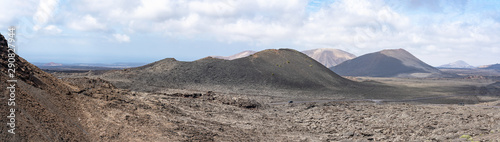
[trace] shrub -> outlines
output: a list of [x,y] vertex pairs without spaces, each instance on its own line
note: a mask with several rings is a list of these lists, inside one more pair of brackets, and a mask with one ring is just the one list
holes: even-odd
[[460,138],[464,138],[470,141],[472,140],[472,136],[465,134],[461,136],[460,137]]

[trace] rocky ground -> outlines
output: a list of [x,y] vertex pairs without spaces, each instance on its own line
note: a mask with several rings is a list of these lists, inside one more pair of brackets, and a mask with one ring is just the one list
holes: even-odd
[[267,96],[250,96],[238,94],[227,94],[215,92],[195,92],[184,90],[173,90],[155,93],[137,92],[116,88],[106,81],[98,79],[80,78],[64,78],[63,80],[82,90],[74,94],[84,114],[78,121],[86,128],[88,137],[93,141],[250,141],[415,141],[464,141],[471,140],[500,141],[500,102],[492,102],[474,105],[441,105],[394,103],[376,104],[372,102],[351,102],[293,103],[276,104],[269,103],[280,99]]

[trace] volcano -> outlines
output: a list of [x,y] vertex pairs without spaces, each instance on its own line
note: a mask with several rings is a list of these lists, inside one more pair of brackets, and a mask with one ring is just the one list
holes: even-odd
[[439,68],[473,68],[475,67],[470,65],[464,61],[460,60],[457,61],[452,63],[446,64],[439,66]]
[[360,76],[383,77],[450,77],[454,75],[443,73],[439,70],[423,62],[414,56],[410,53],[403,49],[392,49],[390,50],[383,50],[378,52],[366,54],[340,64],[331,68],[335,72],[340,75],[345,76]]
[[300,52],[290,49],[268,49],[246,57],[232,60],[225,60],[209,57],[191,62],[186,62],[178,61],[172,58],[165,59],[140,67],[111,72],[104,74],[103,78],[112,82],[118,87],[125,88],[129,88],[133,90],[150,90],[154,88],[204,89],[221,90],[234,89],[232,90],[244,89],[267,90],[283,89],[298,90],[338,90],[352,85],[356,85],[356,82],[351,81],[336,74],[315,60]]
[[303,51],[302,52],[307,55],[316,60],[324,65],[328,68],[332,67],[341,63],[345,61],[350,60],[354,58],[356,58],[356,56],[350,53],[346,52],[342,50],[329,48],[318,48],[320,49],[315,49]]

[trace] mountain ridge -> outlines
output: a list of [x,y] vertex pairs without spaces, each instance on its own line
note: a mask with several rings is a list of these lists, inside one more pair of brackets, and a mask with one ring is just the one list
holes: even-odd
[[[305,54],[319,62],[328,68],[332,67],[345,61],[348,60],[355,58],[356,56],[343,50],[331,48],[318,48],[316,49],[306,50],[301,52]],[[249,56],[254,54],[258,52],[256,51],[247,50],[230,56],[209,56],[209,57],[227,60],[232,60],[241,58]]]
[[478,67],[481,69],[489,69],[500,70],[500,64],[497,63],[497,64],[486,65]]
[[469,64],[462,60],[460,60],[450,63],[439,66],[439,68],[474,68],[474,66],[469,65]]
[[[156,86],[160,88],[201,89],[218,89],[223,90],[232,88],[237,90],[241,89],[256,90],[273,90],[277,89],[306,90],[312,91],[317,90],[342,90],[359,84],[344,78],[336,74],[315,60],[304,54],[292,49],[268,49],[256,53],[246,57],[232,60],[225,60],[208,57],[191,62],[178,61],[172,58],[168,58],[136,68],[132,68],[108,73],[101,77],[110,81],[118,87],[127,88],[134,90],[142,90],[151,91],[156,87],[147,88],[151,86]],[[122,80],[130,77],[129,81]]]
[[363,55],[348,61],[342,63],[334,67],[330,68],[335,72],[340,75],[347,76],[360,76],[383,77],[441,77],[454,76],[442,72],[439,70],[423,62],[407,51],[403,49],[387,49],[378,52],[370,53]]
[[327,48],[317,48],[319,49],[314,49],[302,51],[302,53],[303,53],[316,60],[324,65],[328,68],[332,67],[341,63],[345,61],[350,60],[354,58],[356,58],[356,56],[352,54],[345,51],[339,49]]

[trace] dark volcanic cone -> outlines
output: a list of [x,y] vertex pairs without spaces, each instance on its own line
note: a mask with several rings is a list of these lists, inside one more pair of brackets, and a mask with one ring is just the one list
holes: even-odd
[[378,52],[363,55],[351,60],[342,63],[334,67],[330,68],[331,69],[338,74],[344,76],[360,76],[383,77],[450,77],[454,75],[452,75],[443,73],[437,69],[423,62],[405,50],[403,49],[395,49],[393,50],[385,50]]
[[128,88],[135,90],[150,90],[156,88],[172,88],[210,90],[210,89],[217,90],[234,89],[232,90],[245,89],[267,90],[280,89],[317,90],[340,90],[356,84],[356,83],[341,77],[313,59],[302,53],[291,49],[273,49],[261,51],[250,56],[233,60],[225,60],[208,57],[192,62],[182,62],[169,58],[146,65],[141,67],[112,72],[103,75],[103,78],[113,82],[117,87]]

